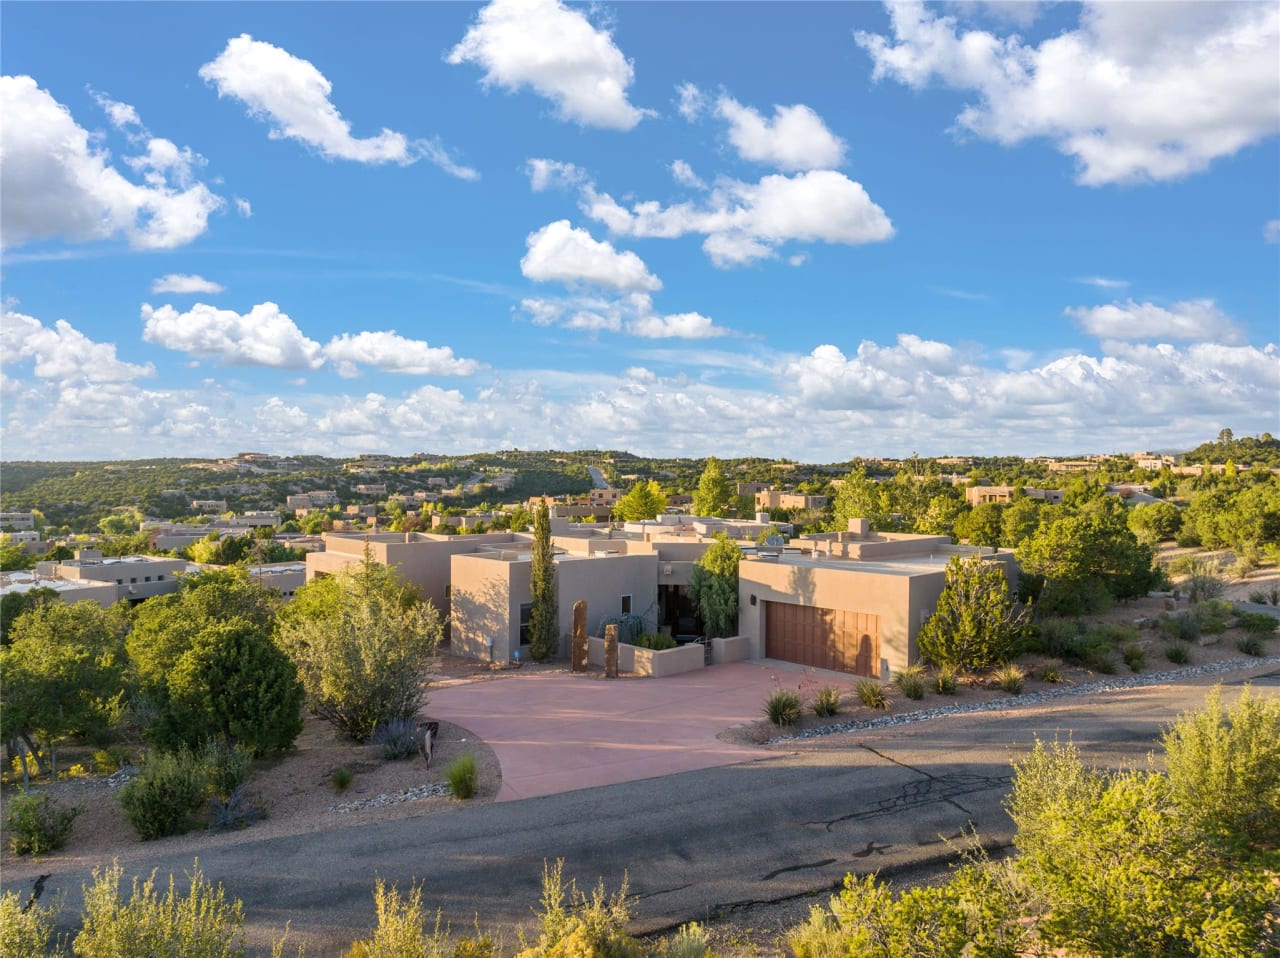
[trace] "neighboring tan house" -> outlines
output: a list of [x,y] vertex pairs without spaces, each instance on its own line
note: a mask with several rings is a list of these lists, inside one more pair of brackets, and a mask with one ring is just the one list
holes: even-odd
[[0,597],[15,593],[23,593],[42,588],[53,589],[63,603],[72,604],[82,601],[93,601],[105,609],[118,601],[118,591],[115,583],[88,581],[75,581],[44,575],[34,571],[13,571],[0,574]]
[[[979,485],[966,489],[966,501],[972,506],[989,503],[1007,503],[1013,501],[1018,487],[1003,485]],[[1053,505],[1063,504],[1064,491],[1056,489],[1042,489],[1023,486],[1022,491],[1026,498],[1041,501]]]
[[116,591],[112,601],[125,600],[135,604],[147,598],[174,592],[178,589],[177,575],[187,570],[188,562],[182,559],[137,555],[117,557],[104,557],[97,549],[83,549],[76,552],[73,560],[37,562],[36,571],[42,578],[84,583],[109,585]]
[[945,583],[945,568],[952,557],[979,554],[990,561],[1003,563],[1012,588],[1016,585],[1017,567],[1012,553],[952,545],[948,536],[872,533],[866,520],[850,519],[848,532],[807,535],[795,539],[780,554],[745,557],[739,568],[739,633],[749,640],[748,658],[770,658],[823,669],[839,670],[885,680],[893,673],[918,660],[915,636],[933,611]]
[[755,494],[755,507],[757,511],[781,509],[822,510],[828,505],[829,497],[808,495],[770,490]]

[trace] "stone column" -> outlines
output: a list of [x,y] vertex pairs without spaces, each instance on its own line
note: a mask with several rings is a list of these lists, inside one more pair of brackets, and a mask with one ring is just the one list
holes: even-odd
[[618,678],[618,628],[616,624],[610,624],[605,627],[605,678]]
[[579,600],[573,604],[572,626],[571,671],[576,673],[588,671],[588,643],[586,621],[587,623],[587,601]]

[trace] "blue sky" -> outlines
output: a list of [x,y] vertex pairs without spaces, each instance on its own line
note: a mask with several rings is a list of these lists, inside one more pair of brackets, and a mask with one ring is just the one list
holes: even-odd
[[496,0],[492,3],[3,3],[0,42],[0,237],[3,241],[2,454],[6,460],[218,455],[244,450],[318,454],[460,452],[505,448],[625,448],[642,454],[787,456],[814,462],[873,455],[1056,454],[1194,446],[1228,426],[1238,434],[1280,433],[1280,17],[1275,3],[1181,4],[563,3]]

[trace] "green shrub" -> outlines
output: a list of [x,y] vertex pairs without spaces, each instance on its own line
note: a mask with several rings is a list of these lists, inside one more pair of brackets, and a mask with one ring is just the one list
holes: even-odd
[[376,880],[374,895],[377,922],[371,938],[354,941],[345,958],[443,958],[448,954],[447,942],[438,922],[432,935],[427,933],[420,886],[414,885],[407,896],[402,897],[396,886],[387,887],[381,878]]
[[141,884],[135,876],[128,899],[123,898],[120,885],[123,872],[119,865],[93,873],[93,885],[85,887],[82,923],[72,945],[77,958],[131,958],[138,955],[148,958],[244,958],[243,908],[240,900],[227,901],[222,887],[206,882],[197,864],[189,874],[190,890],[186,895],[179,895],[171,874],[167,891],[162,897],[155,888],[154,874]]
[[24,904],[22,895],[12,890],[0,893],[0,958],[28,958],[51,955],[55,958],[63,958],[66,954],[60,943],[54,947],[54,934],[56,911],[54,906],[43,907],[29,900]]
[[224,741],[209,739],[203,746],[200,753],[200,760],[204,768],[209,793],[211,797],[225,800],[247,782],[252,768],[253,755],[249,749],[237,743],[229,748]]
[[1256,635],[1248,635],[1237,640],[1236,645],[1238,650],[1250,656],[1259,657],[1263,656],[1265,652],[1264,646],[1262,640]]
[[93,763],[95,772],[100,775],[109,775],[119,770],[123,763],[118,753],[113,750],[105,749],[100,749],[94,752]]
[[1083,631],[1082,623],[1072,618],[1053,617],[1041,621],[1038,626],[1039,647],[1033,651],[1059,658],[1066,658],[1066,649],[1072,643],[1076,642]]
[[1209,599],[1198,603],[1190,609],[1190,614],[1195,620],[1204,634],[1219,635],[1226,631],[1229,622],[1234,612],[1233,606],[1228,602],[1218,599]]
[[1245,612],[1238,615],[1235,626],[1251,634],[1255,634],[1264,638],[1275,632],[1280,625],[1280,621],[1270,614]]
[[179,834],[187,829],[191,815],[200,807],[207,785],[207,773],[201,762],[188,751],[172,753],[153,753],[145,763],[140,774],[122,789],[120,799],[126,817],[144,841]]
[[799,722],[802,710],[801,700],[796,692],[784,689],[775,689],[766,701],[764,712],[772,724],[779,726],[785,726],[795,724]]
[[1189,643],[1175,640],[1166,644],[1165,651],[1165,656],[1171,663],[1178,664],[1188,664],[1191,659],[1191,647]]
[[62,848],[72,829],[74,821],[83,809],[75,806],[65,806],[49,795],[28,793],[14,795],[7,803],[6,830],[12,851],[18,855],[40,855]]
[[959,670],[951,666],[938,666],[934,673],[933,687],[938,694],[952,695],[956,694],[958,683]]
[[469,753],[458,756],[445,770],[445,775],[450,785],[451,791],[456,798],[463,800],[473,797],[476,791],[477,783],[477,771],[474,757]]
[[694,921],[682,926],[674,935],[662,943],[660,950],[650,953],[655,958],[711,958],[711,949],[709,939],[704,929]]
[[1181,594],[1194,604],[1220,597],[1225,592],[1225,582],[1218,574],[1203,573],[1194,573],[1178,585]]
[[651,650],[658,651],[675,648],[677,644],[672,636],[659,633],[648,633],[636,637],[631,644]]
[[827,686],[818,690],[814,697],[811,707],[814,714],[820,717],[829,717],[837,715],[842,710],[841,695],[839,690],[831,686]]
[[354,773],[344,765],[335,769],[331,772],[329,777],[330,783],[334,790],[339,793],[344,792],[350,785],[354,778]]
[[1142,646],[1135,642],[1131,642],[1124,645],[1122,649],[1122,656],[1126,664],[1132,672],[1140,672],[1145,665],[1146,659],[1146,653]]
[[1047,683],[1054,684],[1060,684],[1064,682],[1065,678],[1059,666],[1053,663],[1048,663],[1040,667],[1040,678]]
[[646,951],[640,942],[625,933],[630,917],[627,898],[628,884],[625,875],[618,893],[608,895],[601,881],[589,898],[578,890],[572,879],[566,884],[563,878],[563,860],[558,860],[554,866],[544,865],[542,908],[538,941],[530,942],[521,937],[521,949],[515,958],[642,958]]
[[864,706],[875,709],[886,710],[890,707],[891,702],[885,689],[879,682],[871,679],[861,679],[856,686],[857,695]]
[[922,699],[925,693],[925,671],[921,665],[912,665],[895,673],[893,680],[894,684],[908,699],[917,700]]
[[1136,641],[1140,635],[1140,630],[1135,626],[1112,623],[1100,623],[1092,630],[1092,634],[1098,639],[1113,645],[1121,645],[1128,642]]
[[208,800],[209,821],[207,827],[211,831],[227,831],[244,829],[264,816],[263,810],[249,799],[245,788],[242,784],[225,797],[214,796]]
[[1197,619],[1188,613],[1161,616],[1160,627],[1163,634],[1170,639],[1186,642],[1194,642],[1200,638],[1201,628]]
[[1025,673],[1020,667],[1013,663],[1006,663],[992,672],[991,679],[997,688],[1014,695],[1018,695],[1022,691],[1025,679]]

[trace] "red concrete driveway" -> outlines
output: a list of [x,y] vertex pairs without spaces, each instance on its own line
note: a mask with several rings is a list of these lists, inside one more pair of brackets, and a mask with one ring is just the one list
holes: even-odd
[[795,689],[802,681],[808,689],[828,684],[851,688],[856,680],[791,668],[734,662],[666,678],[624,678],[616,680],[564,673],[521,674],[432,689],[426,710],[431,716],[465,728],[492,747],[499,761],[503,779],[498,801],[514,800],[766,758],[763,752],[722,742],[715,737],[727,727],[761,717],[766,699],[776,687]]

